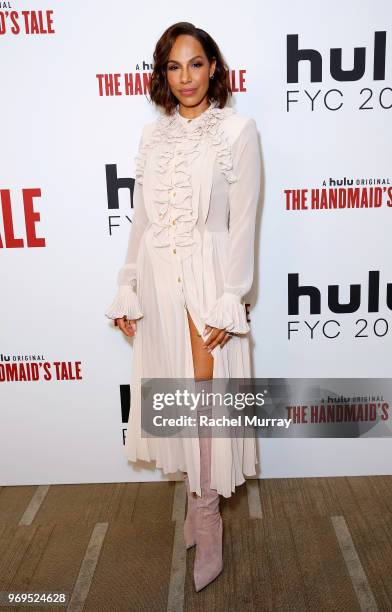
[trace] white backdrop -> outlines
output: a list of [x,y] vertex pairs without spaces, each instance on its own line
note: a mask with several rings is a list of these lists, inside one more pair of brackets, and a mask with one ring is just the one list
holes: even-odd
[[[157,117],[142,90],[126,91],[127,76],[135,85],[139,76],[150,73],[154,44],[169,24],[187,20],[208,31],[218,42],[229,65],[236,91],[232,102],[239,112],[254,117],[259,129],[263,161],[264,192],[257,233],[257,260],[255,284],[246,301],[250,304],[255,377],[348,377],[391,378],[391,303],[387,307],[386,288],[391,281],[391,186],[383,181],[381,207],[311,210],[311,191],[328,190],[330,180],[353,179],[360,194],[370,194],[374,185],[357,185],[355,181],[375,178],[391,182],[392,33],[390,1],[363,3],[359,12],[356,1],[306,2],[198,2],[193,9],[176,0],[163,5],[157,2],[52,1],[12,2],[0,11],[1,79],[2,86],[0,235],[1,239],[0,436],[1,485],[162,480],[162,470],[138,469],[126,461],[123,447],[124,414],[121,410],[120,385],[129,385],[133,346],[103,315],[115,292],[117,272],[123,261],[132,214],[129,189],[119,190],[119,210],[108,210],[106,169],[113,166],[120,178],[134,178],[134,158],[143,124]],[[259,439],[260,477],[391,474],[392,459],[390,438],[322,439]],[[287,283],[289,274],[299,274],[299,284],[316,286],[321,292],[321,314],[309,314],[309,298],[301,298],[298,316],[288,313]],[[299,49],[314,49],[314,70],[321,57],[322,79],[311,81],[310,61],[299,61],[297,82],[287,82],[288,35],[298,35]],[[364,76],[340,81],[330,75],[330,49],[342,48],[342,69],[352,70],[355,47],[367,49]],[[327,306],[328,285],[340,285],[342,302],[348,302],[350,284],[362,285],[362,302],[356,312],[335,314]],[[373,79],[374,32],[386,32],[385,75]],[[368,272],[380,271],[380,300],[378,312],[367,312]],[[307,190],[309,209],[287,210],[286,190]],[[321,332],[324,322],[338,321],[340,335],[332,340]],[[31,363],[38,363],[38,380],[9,380],[11,363],[18,378],[28,377]],[[376,63],[382,73],[382,33]],[[338,330],[336,323],[325,330],[330,336]],[[313,339],[308,328],[319,320]],[[289,321],[299,330],[288,336]],[[34,232],[45,244],[34,246]]]

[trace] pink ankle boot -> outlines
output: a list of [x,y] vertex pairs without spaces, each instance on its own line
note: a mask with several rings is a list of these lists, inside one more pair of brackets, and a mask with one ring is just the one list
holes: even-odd
[[223,528],[223,523],[219,508],[219,494],[214,490],[210,488],[211,474],[211,437],[199,437],[200,449],[200,469],[201,487],[202,497],[197,497],[196,504],[196,552],[194,566],[194,581],[196,591],[199,591],[213,581],[221,572],[223,568],[222,548]]
[[196,500],[197,494],[190,491],[189,480],[188,475],[185,471],[184,475],[184,479],[186,487],[187,495],[187,511],[186,518],[184,522],[184,537],[186,549],[193,547],[196,543]]

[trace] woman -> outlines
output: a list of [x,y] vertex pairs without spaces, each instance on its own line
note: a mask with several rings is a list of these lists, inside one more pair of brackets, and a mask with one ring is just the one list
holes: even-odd
[[141,438],[141,378],[193,378],[197,391],[211,383],[214,378],[250,378],[249,327],[242,299],[251,287],[253,278],[255,221],[260,189],[260,155],[255,121],[238,113],[226,105],[231,93],[225,65],[219,47],[206,32],[184,21],[169,27],[157,42],[150,88],[151,102],[164,111],[158,119],[144,127],[136,159],[136,174],[133,197],[134,213],[126,259],[118,278],[118,293],[106,313],[126,336],[134,337],[130,414],[125,449],[129,461],[152,460],[166,473],[184,472],[188,502],[184,531],[186,548],[197,544],[194,571],[195,588],[198,592],[222,571],[222,521],[219,509],[219,494],[228,497],[245,481],[244,475],[255,475],[257,459],[255,438],[198,436],[191,438]]

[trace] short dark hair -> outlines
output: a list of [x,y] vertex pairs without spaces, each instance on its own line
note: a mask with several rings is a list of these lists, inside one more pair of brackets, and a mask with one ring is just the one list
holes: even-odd
[[155,48],[153,55],[154,65],[150,81],[150,100],[155,104],[163,108],[167,115],[171,115],[178,102],[177,98],[172,94],[168,82],[166,73],[169,54],[177,37],[184,34],[190,35],[196,38],[201,44],[209,62],[216,58],[216,67],[214,73],[214,78],[210,79],[209,88],[207,94],[209,101],[216,100],[218,108],[223,108],[232,94],[230,83],[228,76],[228,69],[218,45],[208,33],[188,22],[178,22],[166,29],[157,42]]

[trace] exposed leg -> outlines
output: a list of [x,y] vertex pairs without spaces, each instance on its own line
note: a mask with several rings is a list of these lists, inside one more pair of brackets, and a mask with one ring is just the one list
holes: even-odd
[[210,379],[213,377],[213,371],[214,359],[210,352],[205,349],[203,340],[198,331],[190,315],[188,309],[187,312],[190,332],[195,376],[195,380]]

